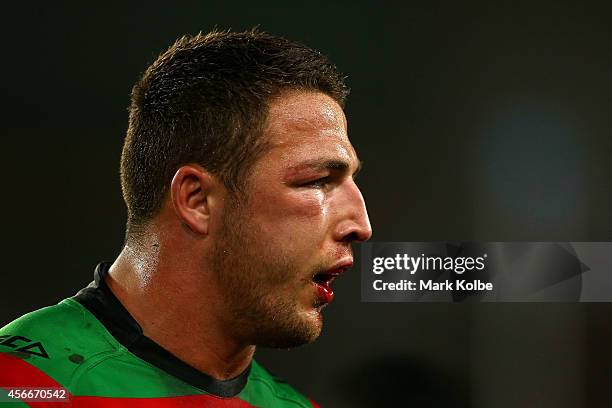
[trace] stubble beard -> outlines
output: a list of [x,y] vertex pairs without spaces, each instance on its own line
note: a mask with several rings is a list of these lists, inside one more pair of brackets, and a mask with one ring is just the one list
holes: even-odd
[[298,269],[292,264],[290,256],[285,256],[282,250],[271,248],[260,228],[235,206],[229,206],[224,212],[223,229],[213,252],[213,265],[214,273],[225,300],[229,318],[227,330],[232,331],[234,337],[245,343],[264,347],[283,348],[290,348],[312,342],[320,335],[322,324],[320,313],[314,304],[305,311],[301,311],[297,296],[311,283],[308,277],[298,277]]

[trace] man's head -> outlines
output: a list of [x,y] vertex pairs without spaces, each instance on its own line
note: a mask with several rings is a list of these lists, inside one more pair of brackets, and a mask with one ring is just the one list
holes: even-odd
[[149,224],[158,222],[157,231],[164,241],[159,253],[179,257],[181,269],[188,263],[192,271],[184,293],[195,293],[193,308],[205,316],[215,312],[224,331],[244,344],[290,347],[314,340],[321,331],[321,308],[334,297],[330,285],[334,277],[352,265],[351,242],[369,239],[371,231],[363,197],[352,179],[361,165],[347,135],[346,121],[342,108],[347,91],[341,76],[326,58],[304,46],[265,34],[249,33],[217,33],[180,40],[150,67],[135,88],[128,132],[122,158],[122,186],[129,213],[128,234],[145,235]]
[[182,37],[149,67],[133,89],[128,130],[121,161],[121,181],[123,194],[128,210],[128,229],[136,230],[151,219],[159,210],[176,169],[186,163],[197,163],[221,179],[232,192],[239,192],[244,186],[245,176],[249,168],[266,148],[266,142],[262,134],[270,100],[284,91],[298,89],[318,91],[330,96],[342,107],[348,92],[343,77],[325,56],[301,44],[253,30],[239,33],[215,31],[205,35]]

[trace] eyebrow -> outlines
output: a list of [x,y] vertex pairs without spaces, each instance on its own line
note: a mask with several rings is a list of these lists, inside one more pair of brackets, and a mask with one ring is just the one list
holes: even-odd
[[[309,161],[290,167],[288,170],[290,174],[291,174],[307,169],[312,169],[320,171],[327,170],[346,171],[350,168],[350,164],[347,161],[335,159],[318,159],[316,160]],[[358,163],[357,167],[351,176],[355,177],[363,167],[363,162],[358,159],[357,162]]]

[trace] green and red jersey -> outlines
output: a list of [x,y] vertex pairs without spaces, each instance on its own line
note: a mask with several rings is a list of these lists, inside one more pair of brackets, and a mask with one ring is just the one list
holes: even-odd
[[[12,400],[8,404],[0,402],[0,407],[16,406],[31,407],[141,407],[164,408],[186,407],[271,408],[310,408],[318,406],[300,394],[284,381],[272,375],[253,360],[249,367],[236,378],[221,381],[199,371],[185,363],[144,335],[140,326],[113,294],[106,284],[104,278],[108,272],[109,264],[104,263],[97,266],[93,282],[76,295],[57,304],[25,315],[0,329],[0,401]],[[11,399],[7,396],[9,391],[19,389],[60,388],[65,390],[68,399],[51,403],[45,400]]]

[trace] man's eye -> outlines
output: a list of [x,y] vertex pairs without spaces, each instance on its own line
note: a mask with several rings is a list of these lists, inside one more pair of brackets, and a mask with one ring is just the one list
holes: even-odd
[[305,187],[311,187],[320,188],[324,187],[328,184],[330,180],[330,176],[326,176],[303,184],[302,186]]

